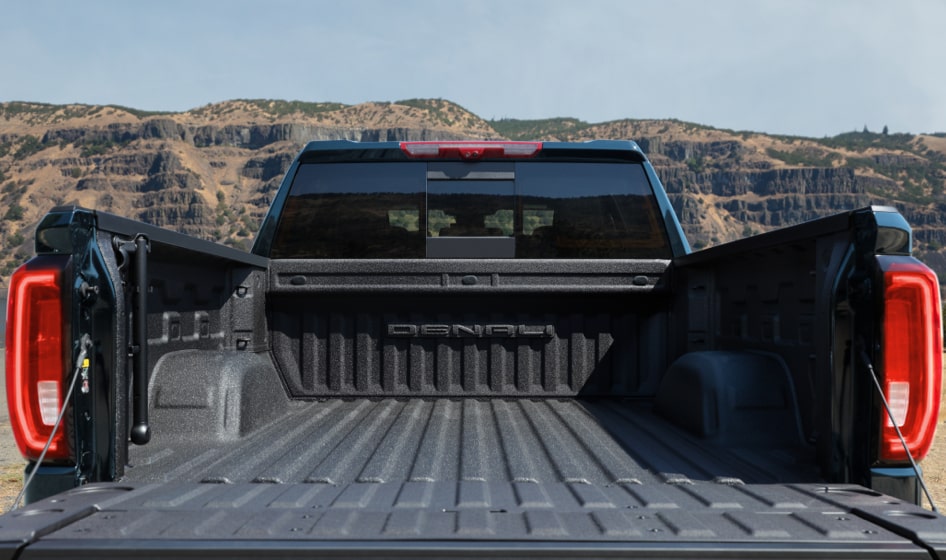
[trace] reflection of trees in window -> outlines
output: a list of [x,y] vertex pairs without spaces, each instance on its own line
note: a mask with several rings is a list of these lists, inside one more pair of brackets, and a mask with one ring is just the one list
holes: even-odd
[[514,201],[512,196],[506,195],[463,194],[428,194],[428,228],[430,237],[512,236],[514,232]]
[[490,215],[484,216],[484,224],[487,229],[498,229],[503,236],[512,236],[514,232],[514,212],[510,209],[501,209]]
[[[354,193],[350,194],[322,194],[289,197],[285,204],[271,254],[272,258],[423,258],[425,254],[424,239],[419,220],[422,195],[379,193]],[[414,204],[405,203],[414,199]]]
[[552,226],[554,222],[554,211],[543,207],[537,208],[523,208],[523,229],[522,233],[525,235],[532,235],[539,228]]
[[[526,258],[668,258],[669,250],[652,196],[640,195],[608,195],[565,198],[523,197],[523,247],[517,247],[517,257]],[[534,241],[524,236],[536,236]]]
[[420,218],[418,209],[406,209],[404,210],[388,210],[388,217],[389,225],[393,227],[399,227],[411,232],[419,231],[419,220]]
[[453,216],[445,214],[443,210],[428,210],[428,235],[432,237],[438,237],[441,230],[449,228],[456,223],[456,218]]

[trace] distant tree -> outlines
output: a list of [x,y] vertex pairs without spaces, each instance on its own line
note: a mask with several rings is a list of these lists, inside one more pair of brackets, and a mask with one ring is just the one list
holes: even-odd
[[865,124],[862,132],[865,134],[868,134],[870,132],[866,124]]
[[695,173],[700,173],[704,171],[704,165],[705,163],[702,155],[699,155],[694,158],[690,158],[685,161],[686,164],[690,170]]
[[31,135],[24,135],[21,145],[14,155],[15,159],[25,158],[40,151],[45,148],[40,139]]
[[887,136],[889,131],[887,125],[884,125],[883,129],[882,130],[882,134],[885,136]]
[[24,209],[20,206],[17,203],[11,204],[6,213],[4,214],[3,219],[9,221],[14,221],[21,220],[23,217]]

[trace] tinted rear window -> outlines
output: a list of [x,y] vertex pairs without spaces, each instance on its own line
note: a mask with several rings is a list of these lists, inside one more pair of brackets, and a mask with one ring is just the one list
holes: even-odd
[[505,162],[461,163],[435,162],[317,163],[301,165],[290,188],[271,251],[271,258],[425,258],[432,257],[483,258],[499,257],[565,259],[670,258],[670,248],[653,193],[642,165],[629,163]]

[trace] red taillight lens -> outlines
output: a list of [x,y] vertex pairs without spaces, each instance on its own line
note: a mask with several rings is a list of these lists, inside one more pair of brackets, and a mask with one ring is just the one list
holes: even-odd
[[[6,355],[6,385],[9,413],[16,442],[23,457],[34,460],[39,457],[49,437],[63,402],[68,356],[66,347],[69,323],[63,301],[63,285],[68,257],[58,256],[41,256],[33,259],[16,270],[11,278],[7,306]],[[46,455],[47,460],[62,460],[71,458],[65,427],[60,426]]]
[[884,410],[881,424],[880,459],[886,461],[905,461],[907,456],[894,428],[894,422],[900,428],[910,452],[916,460],[922,459],[929,451],[935,431],[939,409],[942,378],[942,356],[943,346],[939,284],[935,273],[917,260],[909,257],[892,257],[882,256],[877,258],[884,278],[883,357],[883,375],[882,386],[894,417],[892,422]]
[[484,142],[447,141],[443,142],[402,142],[399,147],[409,157],[419,159],[459,159],[469,161],[487,158],[494,159],[530,158],[536,155],[542,148],[542,142]]

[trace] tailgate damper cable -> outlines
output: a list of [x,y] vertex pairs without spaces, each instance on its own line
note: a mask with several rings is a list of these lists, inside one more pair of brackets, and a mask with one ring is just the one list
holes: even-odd
[[933,512],[940,513],[926,484],[922,473],[907,445],[899,427],[894,419],[894,415],[887,400],[871,361],[862,344],[858,344],[859,350],[859,356],[870,373],[871,379],[886,413],[891,422],[913,470],[922,489],[930,505]]
[[89,334],[83,334],[80,339],[79,350],[73,375],[58,415],[45,446],[37,459],[22,488],[8,511],[16,510],[19,505],[44,459],[59,428],[69,404],[78,379],[84,377],[83,373],[88,367],[87,360],[89,352],[93,345]]

